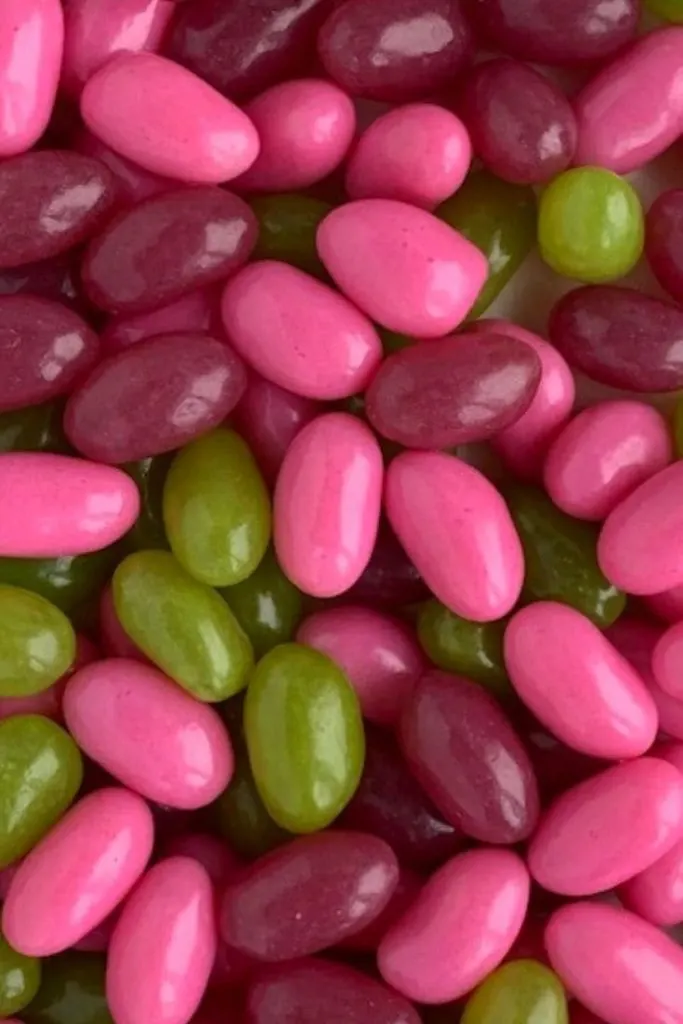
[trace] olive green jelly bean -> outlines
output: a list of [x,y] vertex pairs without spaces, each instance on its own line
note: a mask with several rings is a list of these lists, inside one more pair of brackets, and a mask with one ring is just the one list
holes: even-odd
[[0,1018],[8,1017],[25,1008],[35,996],[39,986],[41,974],[40,961],[33,957],[23,955],[12,948],[0,933]]
[[69,453],[71,449],[62,430],[63,406],[59,403],[48,403],[21,409],[7,411],[0,413],[0,452],[19,452],[24,451],[62,453]]
[[261,195],[252,199],[250,204],[259,224],[259,233],[254,255],[255,259],[274,259],[290,264],[318,276],[326,276],[317,252],[316,243],[316,232],[319,225],[332,208],[331,204],[319,199],[300,194]]
[[274,649],[259,662],[251,678],[245,700],[244,728],[251,766],[259,792],[270,815],[282,827],[294,833],[314,832],[330,824],[351,798],[359,782],[364,760],[364,740],[363,725],[357,696],[341,669],[325,655],[299,644],[286,644]]
[[64,954],[46,959],[43,963],[42,980],[36,997],[22,1014],[24,1024],[114,1024],[107,1006],[105,990],[106,966],[105,957],[98,954],[71,951]]
[[286,577],[277,560],[273,550],[269,549],[253,573],[245,580],[233,586],[225,588],[221,592],[252,644],[256,657],[260,658],[274,647],[292,639],[303,614],[302,594],[294,584]]
[[69,669],[75,658],[76,640],[73,628],[68,618],[55,606],[36,593],[14,586],[0,585],[0,697],[26,696],[40,692],[49,687]]
[[36,715],[19,715],[0,721],[0,869],[24,856],[61,817],[75,798],[82,782],[83,766],[79,749],[66,731],[47,718]]
[[511,688],[505,668],[503,654],[503,638],[506,624],[505,620],[483,623],[469,621],[453,613],[437,600],[429,600],[419,607],[417,619],[418,639],[425,653],[434,664],[443,669],[479,682],[498,695],[510,695]]
[[558,977],[548,968],[535,960],[520,960],[507,963],[492,972],[468,999],[461,1020],[461,1024],[567,1024],[568,1018],[567,1001],[563,987]]
[[677,398],[673,411],[672,424],[675,452],[678,459],[683,458],[683,395]]
[[163,520],[163,490],[167,475],[175,453],[164,453],[160,455],[146,458],[133,463],[126,464],[122,467],[136,483],[140,496],[140,513],[135,524],[125,537],[125,543],[128,550],[165,549],[169,547]]
[[253,652],[249,640],[227,604],[216,591],[190,576],[168,551],[139,551],[126,557],[116,569],[112,582],[113,599],[117,615],[125,631],[137,645],[160,669],[200,700],[207,702],[223,701],[244,687],[253,664]]
[[70,617],[85,604],[96,601],[103,587],[110,577],[121,555],[119,546],[115,545],[96,552],[80,555],[45,559],[0,557],[0,584],[9,584],[39,594]]

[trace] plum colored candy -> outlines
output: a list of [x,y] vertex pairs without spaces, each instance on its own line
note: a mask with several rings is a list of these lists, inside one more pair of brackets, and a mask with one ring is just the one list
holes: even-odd
[[660,728],[670,736],[683,739],[683,703],[662,690],[655,679],[652,670],[652,656],[656,645],[663,633],[662,627],[645,619],[638,619],[628,616],[623,616],[606,631],[606,637],[633,666],[648,689],[657,709]]
[[651,206],[646,218],[646,255],[649,263],[660,284],[676,300],[683,301],[683,189],[673,189],[661,194]]
[[658,641],[652,656],[652,670],[658,685],[669,695],[679,700],[683,699],[683,628],[680,622],[669,628]]
[[6,268],[0,271],[0,295],[14,295],[28,293],[43,298],[63,303],[78,311],[83,304],[77,287],[75,261],[69,254],[11,268]]
[[74,150],[97,160],[109,169],[116,182],[118,200],[121,205],[132,205],[157,195],[177,188],[177,182],[155,175],[117,153],[84,127],[72,140]]
[[227,844],[215,836],[208,833],[187,832],[171,838],[164,848],[165,855],[190,857],[198,861],[205,868],[211,879],[214,886],[220,887],[224,885],[241,870],[242,862]]
[[213,325],[214,313],[211,290],[206,289],[188,293],[176,301],[146,314],[111,318],[100,337],[104,352],[108,355],[112,355],[150,337],[161,334],[177,333],[192,334],[210,332]]
[[421,890],[423,882],[422,876],[407,868],[401,866],[397,885],[384,910],[368,925],[364,929],[349,936],[338,945],[338,950],[346,950],[353,954],[374,954],[381,940],[388,929],[405,911]]
[[683,584],[657,594],[651,595],[645,598],[646,604],[659,620],[669,623],[675,623],[683,619]]
[[235,410],[233,418],[237,428],[249,445],[267,481],[273,483],[276,479],[288,448],[304,426],[316,417],[321,410],[320,406],[313,400],[286,390],[253,372],[249,374],[246,391]]
[[359,579],[345,595],[348,600],[371,604],[381,607],[394,608],[419,602],[429,597],[429,591],[419,572],[409,559],[386,520],[381,520],[374,548],[367,566]]

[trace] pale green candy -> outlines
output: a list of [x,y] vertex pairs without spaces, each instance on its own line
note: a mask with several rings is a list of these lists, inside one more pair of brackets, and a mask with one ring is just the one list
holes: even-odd
[[492,972],[468,999],[461,1020],[461,1024],[567,1024],[568,1016],[566,995],[559,979],[552,971],[541,963],[533,960],[520,960],[507,963]]
[[76,640],[73,628],[66,615],[42,596],[15,586],[0,585],[0,697],[20,697],[39,693],[53,684],[70,668],[75,658]]
[[23,955],[12,948],[2,934],[0,934],[0,1018],[5,1018],[25,1008],[32,1000],[38,991],[41,975],[40,961],[33,957]]

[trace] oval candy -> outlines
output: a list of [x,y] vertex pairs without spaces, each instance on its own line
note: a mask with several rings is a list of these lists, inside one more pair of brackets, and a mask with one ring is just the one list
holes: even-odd
[[69,670],[76,656],[76,637],[70,621],[64,613],[40,595],[18,587],[0,584],[0,697],[25,697],[44,692]]

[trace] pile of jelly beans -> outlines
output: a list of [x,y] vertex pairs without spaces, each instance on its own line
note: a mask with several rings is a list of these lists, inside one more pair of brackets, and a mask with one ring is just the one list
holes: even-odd
[[[28,1024],[683,1024],[683,187],[644,194],[642,170],[673,166],[683,186],[683,0],[527,0],[0,0],[0,1022]],[[522,282],[529,310],[554,287],[549,320],[508,313],[505,297]]]

